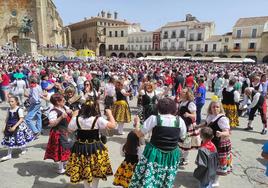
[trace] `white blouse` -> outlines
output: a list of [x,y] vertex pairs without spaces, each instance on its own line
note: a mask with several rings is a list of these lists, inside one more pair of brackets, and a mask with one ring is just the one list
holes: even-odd
[[[229,120],[226,116],[222,117],[218,120],[218,125],[220,129],[230,129]],[[219,118],[221,116],[225,114],[219,114],[215,116],[216,115],[211,115],[211,114],[207,116],[206,123],[209,124],[212,122],[213,122]]]
[[[81,129],[90,130],[92,127],[92,125],[95,119],[95,116],[92,116],[88,118],[83,119],[85,118],[79,117],[78,120],[79,124],[81,128]],[[107,127],[108,121],[102,117],[98,117],[98,118],[95,125],[94,129],[105,129]],[[78,129],[78,127],[76,121],[76,117],[73,117],[70,122],[68,126],[68,130],[69,129],[72,131],[74,131]]]
[[[141,131],[144,135],[150,132],[157,124],[157,116],[153,115],[152,115],[144,121],[144,123],[141,128]],[[170,114],[166,114],[164,115],[160,115],[160,117],[162,121],[162,126],[169,127],[175,127],[176,120],[177,120],[176,116]],[[184,120],[180,117],[179,116],[180,134],[180,138],[183,139],[185,138],[187,130],[186,127]]]

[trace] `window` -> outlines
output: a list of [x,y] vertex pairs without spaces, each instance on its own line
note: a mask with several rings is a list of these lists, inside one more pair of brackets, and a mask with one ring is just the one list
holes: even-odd
[[213,44],[213,52],[216,52],[217,44]]
[[163,49],[166,50],[167,50],[167,42],[164,42],[163,45]]
[[236,36],[237,38],[241,38],[241,30],[237,30]]
[[179,49],[184,49],[184,42],[179,42]]
[[131,46],[131,50],[134,50],[134,46],[132,44]]
[[196,51],[201,51],[201,44],[197,44],[196,47]]
[[198,33],[198,39],[199,41],[202,40],[202,33]]
[[256,43],[251,42],[250,44],[249,42],[249,49],[255,49],[256,47]]
[[225,38],[225,41],[226,43],[229,42],[229,38]]
[[172,38],[176,38],[176,31],[172,31],[171,39]]
[[256,38],[257,34],[257,29],[253,29],[252,32],[252,38]]
[[229,46],[225,45],[223,50],[224,52],[228,52],[228,47]]
[[171,50],[175,50],[175,42],[171,42]]
[[106,28],[103,28],[103,34],[106,35]]
[[204,52],[208,52],[208,44],[205,44],[205,47]]
[[114,45],[114,50],[118,50],[118,45]]
[[147,45],[145,45],[144,50],[147,50]]
[[190,39],[188,40],[193,41],[194,39],[194,34],[192,32],[190,35]]
[[140,46],[140,50],[142,50],[143,49],[141,44]]
[[120,45],[120,50],[124,50],[124,45]]
[[124,31],[121,31],[121,37],[124,37]]
[[164,34],[163,38],[166,39],[168,38],[168,31],[165,31]]
[[235,49],[240,49],[240,43],[235,43],[234,48]]
[[112,37],[112,31],[109,31],[109,37]]
[[193,45],[189,45],[189,49],[187,50],[192,51],[193,49]]
[[118,37],[118,33],[119,32],[115,31],[115,37]]
[[108,48],[109,50],[113,50],[113,46],[111,45],[109,45]]
[[180,33],[179,38],[185,38],[185,30],[180,30]]
[[148,48],[148,50],[151,50],[151,45],[149,45]]

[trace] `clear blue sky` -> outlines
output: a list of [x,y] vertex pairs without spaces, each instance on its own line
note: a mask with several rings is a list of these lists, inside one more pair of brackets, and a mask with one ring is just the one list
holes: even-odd
[[96,16],[102,10],[113,12],[117,11],[119,15],[119,19],[125,19],[130,22],[141,23],[142,28],[148,31],[152,31],[162,26],[166,23],[172,21],[179,21],[184,20],[187,13],[190,13],[201,21],[214,21],[216,25],[216,34],[223,34],[232,30],[232,27],[239,18],[244,17],[268,16],[268,0],[53,0],[63,20],[65,25],[83,20],[85,17]]

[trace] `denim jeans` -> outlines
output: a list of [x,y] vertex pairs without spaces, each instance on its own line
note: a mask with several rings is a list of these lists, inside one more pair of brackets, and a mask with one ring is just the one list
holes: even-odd
[[196,109],[197,107],[196,114],[196,123],[197,125],[200,124],[201,120],[201,113],[202,107],[205,105],[201,103],[202,104],[196,104]]
[[[42,128],[41,110],[41,108],[40,110],[41,104],[31,104],[28,110],[28,113],[25,118],[26,123],[31,130],[36,134],[36,133],[40,133]],[[33,120],[36,120],[36,124],[34,124]]]

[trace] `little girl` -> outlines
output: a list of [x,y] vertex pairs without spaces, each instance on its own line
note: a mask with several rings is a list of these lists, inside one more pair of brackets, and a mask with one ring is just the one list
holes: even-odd
[[142,152],[141,151],[139,142],[139,138],[137,136],[134,131],[132,131],[128,134],[126,143],[122,146],[121,151],[121,155],[125,157],[124,161],[121,164],[117,170],[114,176],[115,176],[113,184],[117,186],[121,186],[125,188],[128,188],[128,186],[131,180],[133,172],[134,172],[136,164],[137,164]]
[[9,100],[10,108],[9,108],[6,120],[6,125],[4,131],[4,137],[1,143],[4,146],[8,147],[8,152],[7,156],[2,157],[1,160],[2,161],[8,160],[12,158],[12,149],[15,148],[21,148],[22,152],[21,154],[25,154],[26,152],[26,144],[34,139],[33,133],[32,132],[27,126],[24,121],[24,115],[23,111],[24,110],[19,107],[19,101],[18,97],[11,95],[10,94]]

